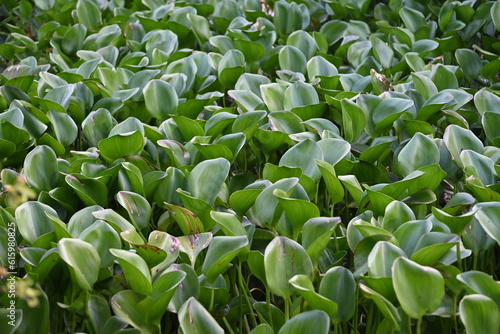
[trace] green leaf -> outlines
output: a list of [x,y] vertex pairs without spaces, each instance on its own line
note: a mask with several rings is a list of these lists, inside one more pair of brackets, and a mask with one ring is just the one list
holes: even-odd
[[349,142],[353,142],[359,139],[364,130],[365,125],[366,121],[365,115],[361,108],[353,102],[347,99],[341,99],[342,115],[342,121],[344,132],[344,138]]
[[224,212],[211,211],[211,216],[217,223],[226,236],[247,236],[247,233],[240,220],[233,214],[228,213]]
[[386,319],[390,322],[392,327],[396,330],[400,329],[401,318],[395,306],[389,301],[384,297],[375,291],[363,284],[360,284],[360,289],[365,297],[373,300],[379,309]]
[[405,257],[406,259],[406,254],[398,247],[388,242],[382,241],[378,241],[375,245],[370,253],[368,257],[368,273],[370,277],[378,278],[379,277],[392,277],[392,267],[396,259],[400,257]]
[[103,221],[97,221],[79,235],[79,239],[89,243],[95,248],[101,260],[101,268],[105,268],[109,267],[113,264],[114,260],[114,256],[110,253],[109,248],[121,248],[121,241],[119,236],[117,232],[108,224]]
[[481,180],[484,185],[490,185],[498,183],[498,177],[495,170],[495,165],[493,161],[489,158],[485,156],[475,152],[471,150],[465,149],[460,154],[460,159],[463,166],[463,170],[467,175],[471,175]]
[[148,308],[144,307],[138,307],[148,301],[144,295],[131,290],[122,290],[112,296],[110,303],[114,313],[120,318],[134,327],[145,333],[154,333],[155,330],[158,330],[158,327],[147,323],[147,314]]
[[82,123],[82,128],[85,139],[90,147],[97,147],[98,143],[101,139],[107,138],[111,130],[117,123],[108,110],[103,108],[99,108],[99,109],[90,113],[85,119]]
[[78,129],[76,124],[72,118],[68,114],[59,112],[58,111],[50,110],[47,115],[51,122],[55,133],[58,140],[62,145],[67,146],[71,145],[76,139],[78,135]]
[[467,295],[459,302],[459,309],[460,317],[465,326],[466,331],[471,334],[488,333],[497,333],[500,326],[499,312],[494,301],[486,296],[482,295]]
[[491,15],[492,20],[497,31],[500,31],[500,6],[498,3],[494,3],[490,9]]
[[237,191],[232,194],[229,199],[230,205],[237,214],[241,216],[245,214],[254,204],[257,198],[263,190],[260,189],[246,189]]
[[389,98],[379,103],[372,113],[372,120],[375,125],[375,130],[382,132],[386,132],[392,127],[394,122],[406,111],[414,105],[412,100],[403,99],[399,98]]
[[319,56],[316,56],[309,59],[307,63],[307,73],[310,80],[312,80],[316,77],[320,76],[325,77],[332,77],[338,75],[338,71],[337,67],[323,57]]
[[314,287],[312,283],[310,278],[304,275],[295,275],[290,279],[290,283],[305,300],[312,309],[321,310],[328,314],[328,315],[332,321],[338,309],[338,305],[333,301],[315,292]]
[[95,29],[101,22],[101,12],[99,8],[95,2],[90,0],[78,0],[76,7],[76,14],[78,21],[91,30]]
[[469,293],[477,293],[486,296],[490,298],[496,303],[497,307],[500,307],[500,286],[499,282],[494,280],[491,276],[486,273],[478,271],[469,271],[457,275],[457,280],[461,282],[466,288]]
[[319,169],[314,160],[315,159],[319,160],[323,160],[323,153],[317,143],[310,139],[307,139],[302,141],[298,144],[294,146],[285,153],[281,158],[279,164],[280,166],[297,167],[301,168],[304,174],[309,176],[316,181],[320,178],[321,174]]
[[[128,230],[135,229],[133,225],[124,218],[114,211],[110,209],[100,210],[96,210],[91,213],[95,218],[103,220],[110,224],[116,231],[120,233]],[[92,222],[87,222],[90,224]]]
[[345,192],[341,182],[337,177],[333,166],[324,161],[316,160],[316,164],[318,165],[320,171],[327,188],[330,198],[331,204],[333,205],[340,202],[344,197]]
[[421,74],[415,73],[411,74],[415,88],[424,98],[428,100],[430,98],[438,94],[438,90],[436,86],[430,78]]
[[291,224],[293,229],[294,240],[297,240],[299,235],[302,230],[303,226],[307,220],[320,216],[320,212],[316,205],[308,201],[292,198],[287,198],[287,193],[280,189],[276,189],[273,193],[278,199],[280,205],[283,209]]
[[411,256],[416,249],[418,243],[422,236],[427,233],[431,231],[432,227],[432,223],[426,219],[421,221],[413,221],[407,222],[399,226],[394,233],[394,235],[399,242],[401,248],[405,253],[406,255]]
[[160,80],[150,80],[146,85],[143,91],[146,108],[151,115],[156,118],[160,120],[165,120],[176,108],[178,104],[178,97],[176,92],[173,86],[167,82]]
[[269,325],[265,324],[261,324],[251,330],[250,334],[272,334],[273,332],[272,328]]
[[467,49],[457,49],[455,52],[455,56],[459,65],[464,73],[467,79],[470,80],[476,79],[479,75],[483,66],[481,59],[474,51]]
[[316,310],[312,310],[298,314],[288,321],[285,324],[279,331],[278,334],[297,334],[304,333],[309,331],[313,333],[324,334],[329,333],[330,323],[329,317],[325,312]]
[[[297,81],[297,82],[289,86],[284,92],[284,101],[283,108],[286,110],[290,110],[293,108],[318,104],[320,102],[318,94],[312,85],[305,83],[301,81]],[[273,90],[263,93],[264,100],[269,106],[269,104],[266,100],[266,96],[269,96],[271,93],[274,99],[277,97],[274,97],[276,93],[274,89]],[[276,86],[270,86],[274,88]]]
[[16,223],[20,233],[26,241],[32,244],[41,236],[53,231],[54,229],[50,220],[46,214],[47,213],[58,218],[56,211],[49,206],[40,202],[34,201],[30,201],[20,205],[15,212]]
[[196,260],[198,256],[202,250],[208,247],[211,242],[213,233],[212,235],[211,231],[206,233],[201,233],[193,235],[188,235],[182,236],[178,238],[179,244],[179,250],[187,254],[191,262],[192,267],[194,267]]
[[474,103],[476,106],[478,112],[479,110],[479,114],[484,115],[485,112],[490,111],[500,113],[500,108],[497,104],[500,102],[500,98],[488,90],[483,88],[477,92],[474,96]]
[[133,131],[135,132],[118,134],[112,136],[108,138],[103,139],[98,142],[98,147],[100,152],[104,157],[110,161],[113,161],[119,158],[130,155],[135,155],[141,152],[145,144],[143,134],[139,131]]
[[199,44],[202,45],[210,39],[211,35],[210,28],[208,20],[204,17],[199,15],[187,14],[187,19],[191,22],[193,31]]
[[207,282],[213,284],[219,275],[225,272],[229,267],[228,265],[238,254],[243,247],[247,246],[248,242],[246,235],[244,236],[224,236],[214,237],[211,242],[203,264],[202,271],[206,276]]
[[182,207],[171,204],[165,203],[165,205],[171,214],[174,218],[184,234],[187,235],[197,234],[204,231],[204,227],[202,223],[198,217],[194,213],[189,210]]
[[447,127],[444,134],[443,139],[446,146],[459,167],[463,167],[460,155],[463,150],[471,150],[481,154],[483,153],[484,147],[481,141],[476,137],[472,131],[460,127],[452,124]]
[[235,48],[241,51],[245,56],[246,61],[249,62],[257,61],[264,57],[266,53],[265,47],[261,44],[257,42],[240,39],[235,39],[234,42]]
[[458,89],[459,87],[458,81],[454,73],[447,67],[438,63],[433,69],[433,72],[431,76],[432,81],[434,82],[438,90],[441,91],[445,89]]
[[105,184],[99,180],[94,178],[90,178],[80,174],[68,174],[65,178],[66,183],[72,188],[74,189],[78,196],[82,201],[85,205],[89,206],[94,205],[107,206],[108,202],[108,190]]
[[210,204],[213,204],[227,177],[229,172],[230,164],[226,159],[220,158],[210,160],[206,160],[198,164],[191,172],[188,178],[188,189],[194,197],[205,201]]
[[284,104],[285,96],[285,92],[288,88],[283,85],[278,83],[270,83],[268,84],[264,84],[260,86],[261,95],[263,100],[267,106],[270,112],[276,111],[285,110]]
[[119,264],[122,269],[129,286],[136,292],[142,294],[147,295],[152,292],[151,275],[148,266],[144,260],[138,255],[129,251],[118,249],[110,249],[110,252],[116,257]]
[[398,201],[393,201],[387,206],[385,210],[385,214],[382,221],[382,227],[386,230],[390,232],[396,231],[399,226],[404,223],[415,219],[415,215],[411,210],[405,203]]
[[48,191],[55,188],[59,178],[58,169],[57,158],[53,150],[49,147],[41,144],[31,151],[26,157],[23,165],[24,169],[24,173],[29,184],[39,191],[44,190]]
[[294,241],[284,237],[275,237],[266,248],[264,258],[266,278],[269,287],[274,294],[285,298],[290,296],[295,291],[289,281],[293,276],[301,274],[311,277],[313,269],[311,260],[302,246]]
[[475,215],[475,219],[480,223],[483,228],[488,234],[491,237],[500,245],[500,227],[496,224],[496,220],[500,212],[500,202],[490,202],[488,203],[479,203],[474,206],[474,209],[478,209]]
[[294,72],[305,73],[306,71],[306,67],[307,59],[305,55],[303,54],[301,50],[294,46],[287,45],[282,48],[279,53],[279,62],[281,70],[286,70]]
[[100,267],[101,261],[98,253],[92,245],[84,241],[77,239],[72,239],[64,238],[59,241],[58,248],[61,257],[69,266],[76,279],[76,283],[84,290],[89,292],[93,289],[93,285],[97,282],[99,271],[95,269]]
[[319,294],[331,300],[340,306],[332,319],[333,322],[342,322],[347,321],[353,317],[354,315],[356,304],[356,282],[352,273],[347,269],[343,267],[335,267],[330,269],[324,274],[319,287]]
[[424,16],[421,12],[408,7],[403,6],[399,12],[399,14],[404,23],[405,26],[412,32],[417,32],[420,28],[425,27],[427,26],[427,22]]
[[184,333],[201,334],[223,334],[224,330],[220,326],[205,308],[193,297],[190,297],[178,311],[178,316],[181,327]]
[[314,265],[317,265],[318,262],[325,249],[330,241],[330,238],[336,228],[340,222],[340,218],[336,217],[329,218],[323,217],[316,217],[308,220],[304,225],[302,231],[302,245],[306,250]]
[[436,269],[428,267],[422,266],[414,262],[403,257],[396,259],[393,265],[393,283],[397,298],[406,314],[412,318],[419,319],[424,315],[435,311],[440,305],[445,293],[444,286],[444,279]]

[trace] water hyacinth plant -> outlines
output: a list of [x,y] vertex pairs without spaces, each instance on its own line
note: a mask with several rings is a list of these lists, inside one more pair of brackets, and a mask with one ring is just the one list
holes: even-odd
[[4,0],[0,6],[0,272],[0,333],[86,333],[90,334],[231,333],[273,334],[316,333],[499,333],[500,285],[499,281],[500,207],[500,3],[496,1],[466,1],[272,0],[72,0]]

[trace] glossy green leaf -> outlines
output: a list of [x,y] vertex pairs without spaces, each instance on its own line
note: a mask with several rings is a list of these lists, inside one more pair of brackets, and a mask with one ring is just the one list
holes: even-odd
[[392,126],[395,120],[399,118],[403,113],[413,106],[413,102],[410,100],[395,98],[391,98],[382,101],[373,111],[372,115],[372,119],[375,125],[375,130],[383,132],[388,131]]
[[280,166],[297,167],[301,168],[304,174],[310,176],[314,180],[318,180],[321,174],[314,160],[315,159],[319,160],[323,160],[323,153],[317,143],[309,139],[307,139],[302,141],[298,144],[294,146],[284,154],[280,160],[279,164]]
[[198,198],[203,200],[210,204],[214,202],[217,195],[221,189],[222,185],[227,177],[229,172],[230,163],[226,160],[222,158],[217,158],[219,159],[207,160],[199,163],[191,172],[188,178],[188,189],[195,198]]
[[356,305],[356,282],[352,273],[344,267],[335,267],[328,270],[322,278],[319,288],[319,294],[325,297],[339,305],[338,311],[334,314],[333,322],[340,322],[347,321],[353,317]]
[[61,258],[69,265],[78,285],[84,290],[89,291],[93,290],[93,286],[97,281],[99,272],[95,269],[100,267],[101,260],[97,251],[92,245],[84,241],[77,239],[72,239],[64,238],[59,241],[58,247]]
[[296,334],[303,333],[306,331],[311,331],[315,333],[322,334],[329,333],[330,321],[327,314],[323,311],[313,310],[296,315],[281,328],[278,333],[281,334]]
[[500,326],[500,321],[498,316],[499,312],[493,300],[483,295],[466,295],[460,302],[459,307],[460,317],[465,326],[467,333],[497,333]]
[[342,112],[342,122],[344,130],[344,137],[348,142],[352,142],[358,140],[364,129],[366,122],[365,114],[363,113],[362,109],[353,102],[346,99],[341,100]]
[[95,29],[101,22],[101,12],[99,8],[96,3],[90,0],[78,0],[76,7],[76,14],[79,21],[89,29]]
[[147,295],[152,292],[151,275],[148,266],[144,260],[138,255],[129,251],[118,249],[110,249],[111,254],[115,256],[122,269],[124,273],[129,286],[136,292],[142,294]]
[[167,82],[160,80],[150,80],[143,89],[146,108],[151,115],[156,118],[162,120],[166,119],[170,113],[174,111],[178,104],[178,97],[176,92],[173,86]]
[[182,329],[185,333],[202,334],[223,334],[224,330],[220,326],[210,314],[195,298],[191,297],[184,304],[180,309],[178,313],[179,321]]
[[310,278],[304,275],[295,275],[290,279],[290,283],[305,300],[312,309],[320,310],[328,314],[331,320],[333,319],[338,309],[338,305],[331,300],[326,298],[319,294],[315,292],[314,287],[312,283]]
[[89,205],[94,205],[107,206],[108,200],[108,192],[107,188],[105,184],[99,180],[94,178],[90,178],[80,174],[68,174],[65,178],[66,183],[72,188],[73,188],[84,204]]
[[316,217],[308,220],[304,225],[302,231],[302,240],[301,245],[305,248],[313,263],[316,264],[327,246],[334,231],[340,222],[338,217],[329,218],[323,217]]
[[[59,177],[58,172],[57,158],[53,150],[50,147],[43,145],[38,146],[27,155],[24,164],[24,173],[29,184],[38,190],[44,190],[48,191],[52,189],[56,186]],[[40,166],[44,166],[41,169]]]
[[288,297],[294,292],[294,288],[290,285],[289,280],[296,275],[305,275],[311,278],[313,267],[309,257],[303,247],[297,243],[285,237],[277,237],[267,246],[264,257],[264,262],[267,282],[269,287],[274,294],[284,297]]
[[474,135],[472,131],[462,128],[456,125],[449,125],[446,129],[443,138],[445,144],[458,165],[462,167],[463,165],[460,158],[460,153],[464,150],[468,149],[476,152],[482,155],[484,147],[480,140]]
[[406,314],[413,318],[420,319],[427,313],[435,311],[439,306],[444,295],[444,280],[439,272],[435,269],[428,267],[422,266],[414,262],[403,257],[399,257],[393,264],[393,283],[397,298]]
[[372,289],[363,284],[360,284],[360,290],[362,291],[363,295],[370,299],[374,299],[373,300],[381,312],[384,316],[391,324],[395,330],[401,329],[399,323],[401,322],[401,318],[395,306],[389,301],[384,297]]
[[152,215],[152,211],[151,206],[147,200],[142,196],[138,194],[132,192],[124,191],[120,191],[117,195],[117,200],[120,205],[128,212],[129,216],[132,221],[139,229],[143,229],[147,227],[150,222],[150,219]]
[[98,221],[86,229],[79,235],[79,239],[89,243],[95,248],[101,260],[101,268],[106,268],[112,265],[114,261],[114,256],[110,253],[109,248],[121,248],[121,241],[119,236],[117,232],[108,224],[102,221]]
[[106,158],[111,161],[113,161],[119,158],[130,155],[134,155],[141,152],[144,146],[144,138],[140,131],[135,131],[131,133],[116,134],[108,138],[103,139],[98,142],[98,147],[101,154]]
[[474,209],[479,209],[474,216],[488,234],[491,237],[500,244],[500,230],[495,222],[498,216],[500,208],[500,202],[491,202],[487,203],[479,203],[475,205]]
[[248,240],[246,236],[221,236],[217,237],[214,237],[211,242],[203,264],[202,271],[206,276],[206,278],[209,283],[213,283],[218,276],[223,273],[229,268],[228,265],[238,254],[242,248],[248,244]]
[[283,70],[287,70],[295,72],[305,73],[306,69],[307,58],[301,50],[295,46],[287,45],[282,48],[279,53],[279,58],[280,68]]
[[204,231],[203,225],[199,218],[192,212],[182,207],[166,203],[165,204],[167,208],[185,235],[196,234]]
[[26,241],[32,244],[40,237],[54,230],[50,220],[46,214],[47,213],[53,216],[58,217],[56,211],[49,206],[40,202],[30,201],[19,206],[15,212],[16,223],[20,233]]

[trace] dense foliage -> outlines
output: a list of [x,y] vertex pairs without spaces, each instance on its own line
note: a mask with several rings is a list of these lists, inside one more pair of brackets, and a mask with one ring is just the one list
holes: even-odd
[[[335,0],[262,1],[256,0],[72,0],[3,0],[0,9],[0,171],[0,277],[16,272],[15,284],[3,279],[0,288],[0,333],[9,333],[299,333],[498,333],[500,324],[499,244],[500,240],[500,39],[500,5],[499,1]],[[13,302],[15,323],[7,323]],[[16,239],[16,259],[8,250]]]

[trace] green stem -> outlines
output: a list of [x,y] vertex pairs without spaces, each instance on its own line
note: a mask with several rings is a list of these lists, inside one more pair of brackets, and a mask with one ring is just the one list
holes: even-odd
[[[239,333],[242,333],[243,331],[243,318],[244,320],[243,311],[243,301],[239,292],[240,291],[240,287],[236,290],[238,291],[239,301],[239,316],[240,320],[239,325]],[[239,280],[237,279],[234,281],[239,283]],[[235,274],[238,275],[238,273]]]
[[[345,205],[343,209],[344,210],[343,215],[344,220],[344,224],[346,227],[350,219],[349,214],[349,209],[348,192],[346,188],[345,191],[345,196],[344,194],[345,201]],[[333,207],[332,210],[333,212]]]
[[462,273],[463,270],[462,265],[462,261],[460,251],[460,247],[457,243],[456,250],[456,252],[458,268]]
[[334,239],[335,237],[334,241],[335,245],[335,249],[338,254],[339,250],[339,245],[336,233],[336,228],[338,227],[335,227],[333,231]]
[[342,322],[341,333],[349,333],[348,330],[348,324],[349,326],[348,322]]
[[368,311],[366,323],[366,333],[369,334],[372,332],[373,315],[374,307],[374,303],[371,303]]
[[412,329],[411,324],[412,326],[411,317],[408,317],[408,333],[411,334],[412,334]]
[[359,283],[356,287],[356,299],[355,312],[353,320],[353,329],[355,334],[358,333],[358,323],[359,309],[358,311],[359,303],[358,305],[359,297]]
[[243,293],[243,295],[248,306],[250,310],[250,316],[252,320],[252,324],[255,328],[257,325],[257,321],[255,315],[253,311],[253,308],[248,295],[247,292],[246,286],[244,284],[243,278],[242,274],[241,263],[238,263],[237,267],[238,269],[238,273],[240,285],[240,289]]
[[457,312],[457,298],[455,295],[454,299],[453,312],[453,325],[455,329],[455,333],[459,333],[458,329]]
[[227,321],[226,317],[223,317],[223,321],[226,326],[227,330],[230,334],[235,334],[235,333],[232,328],[228,321]]
[[215,295],[215,290],[213,286],[212,285],[211,292],[210,302],[209,309],[210,314],[213,311]]
[[473,270],[477,270],[478,259],[478,255],[480,255],[476,252],[474,253],[473,254]]
[[417,334],[421,334],[422,321],[422,317],[420,317],[417,321]]
[[271,328],[274,328],[273,319],[271,311],[270,295],[270,291],[266,286],[266,302],[269,314],[270,314],[269,321],[270,319],[270,324]]
[[285,297],[284,300],[285,305],[284,303],[285,322],[287,322],[290,318],[290,304],[291,302],[289,297]]

